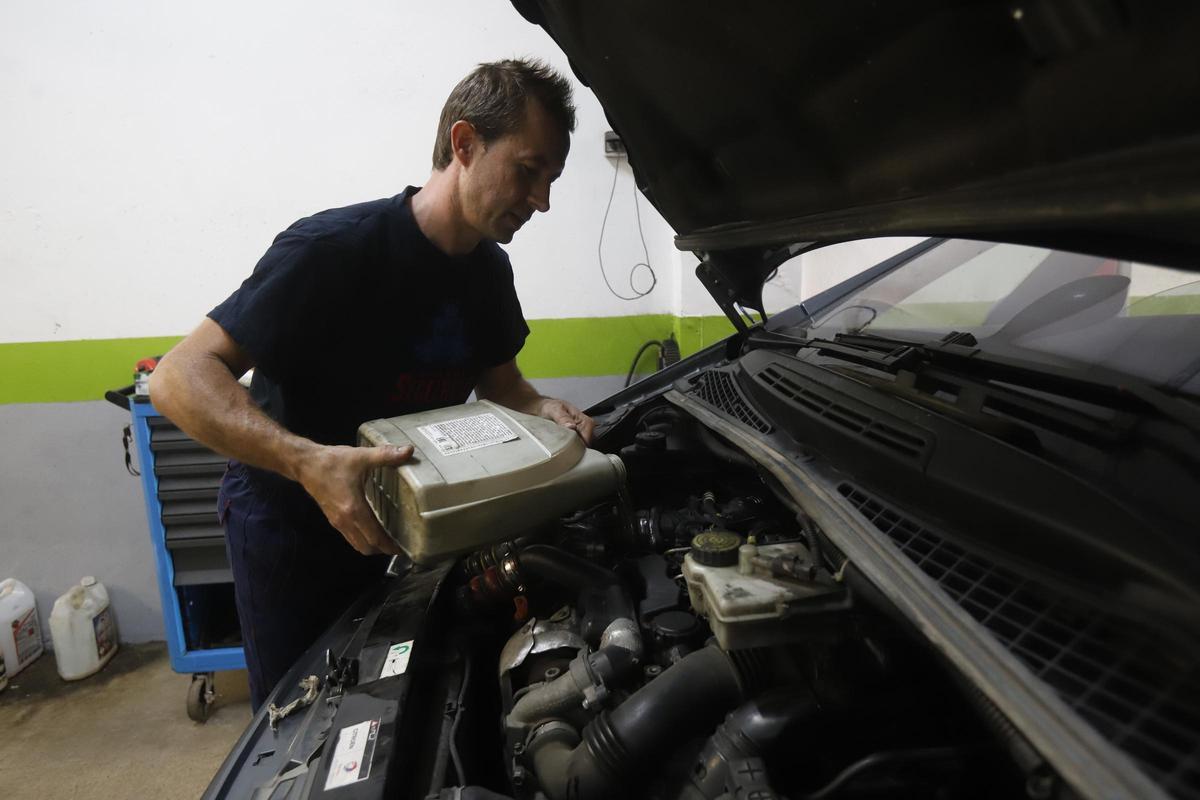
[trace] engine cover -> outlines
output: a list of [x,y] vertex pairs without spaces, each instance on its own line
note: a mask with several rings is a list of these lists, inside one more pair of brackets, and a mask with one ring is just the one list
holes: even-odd
[[575,432],[543,418],[516,412],[487,401],[479,402],[364,423],[359,430],[359,445],[413,445],[413,458],[401,466],[376,468],[368,477],[367,498],[384,529],[416,564],[434,562],[492,544],[617,491],[626,477],[620,458],[588,449]]

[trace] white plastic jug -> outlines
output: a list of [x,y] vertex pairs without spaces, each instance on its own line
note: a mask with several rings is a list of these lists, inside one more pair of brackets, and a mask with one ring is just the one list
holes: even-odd
[[12,678],[43,653],[44,647],[34,594],[26,585],[12,578],[0,582],[0,651],[7,669],[7,677]]
[[75,586],[56,600],[50,616],[50,628],[59,675],[65,680],[77,680],[95,673],[111,659],[118,647],[117,632],[107,591],[94,577],[86,576]]

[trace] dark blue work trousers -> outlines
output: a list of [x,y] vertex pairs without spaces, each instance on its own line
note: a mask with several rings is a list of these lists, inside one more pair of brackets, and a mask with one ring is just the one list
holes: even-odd
[[360,556],[327,521],[309,498],[259,485],[241,464],[233,460],[225,473],[218,500],[234,582],[238,616],[243,639],[253,708],[257,711],[295,661],[365,588],[385,572],[388,556]]

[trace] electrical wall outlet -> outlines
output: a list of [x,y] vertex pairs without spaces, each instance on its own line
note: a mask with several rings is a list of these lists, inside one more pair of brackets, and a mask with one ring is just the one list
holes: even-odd
[[604,154],[610,158],[620,158],[626,155],[626,151],[624,143],[620,137],[614,131],[606,131],[604,135]]

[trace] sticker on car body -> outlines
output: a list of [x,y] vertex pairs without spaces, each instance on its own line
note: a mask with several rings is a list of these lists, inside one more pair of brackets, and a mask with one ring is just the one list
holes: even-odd
[[383,667],[379,676],[380,679],[402,674],[407,670],[415,639],[404,642],[392,644],[388,650]]
[[518,439],[518,435],[492,412],[421,426],[417,430],[430,441],[443,456],[467,452],[504,443]]
[[378,737],[380,720],[373,719],[343,728],[339,731],[329,771],[324,786],[325,791],[353,784],[367,779],[370,774],[371,762]]

